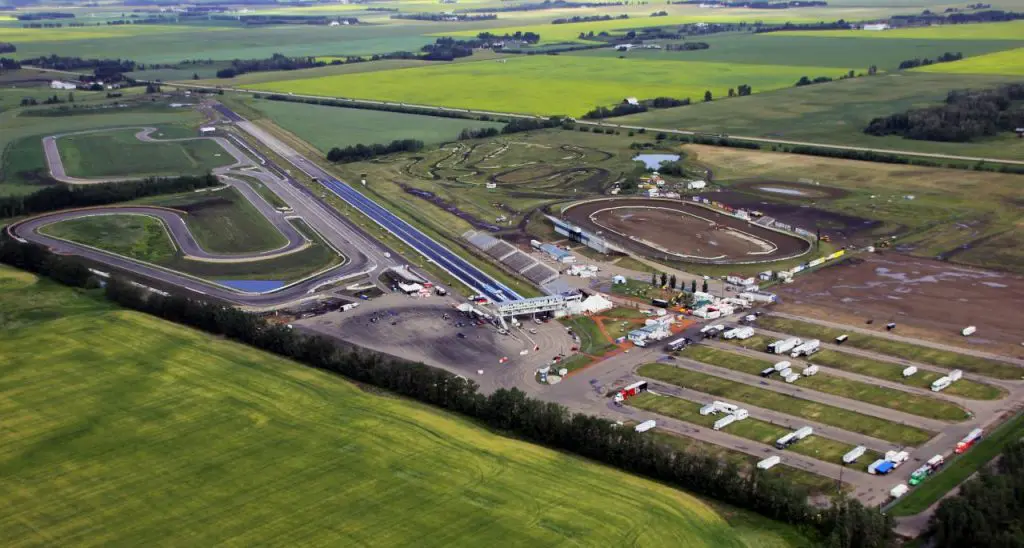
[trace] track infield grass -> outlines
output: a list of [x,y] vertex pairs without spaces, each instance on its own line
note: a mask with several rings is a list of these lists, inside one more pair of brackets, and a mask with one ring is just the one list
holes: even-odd
[[[808,377],[801,377],[794,383],[803,388],[861,401],[875,405],[924,417],[950,421],[962,421],[971,417],[965,410],[953,403],[926,396],[908,393],[900,390],[836,376],[823,371]],[[701,345],[694,345],[681,352],[683,357],[725,368],[743,372],[752,375],[757,375],[766,368],[772,367],[775,362]],[[803,366],[798,363],[793,371],[799,373]],[[782,382],[776,374],[772,382]],[[780,361],[786,356],[779,356]]]
[[212,168],[233,164],[235,159],[213,140],[199,139],[183,141],[143,142],[134,137],[139,129],[116,130],[63,136],[57,139],[57,144],[67,175],[73,177],[89,178],[199,175],[208,173]]
[[[116,309],[106,302],[0,266],[1,324],[4,328],[0,407],[5,415],[4,484],[0,513],[0,537],[8,542],[142,544],[179,539],[198,544],[251,544],[286,534],[291,543],[325,543],[454,545],[623,542],[654,546],[812,546],[793,530],[742,512],[742,527],[733,528],[725,513],[690,495],[580,459],[494,434],[466,420],[402,399],[373,395],[341,379],[246,347],[137,313]],[[621,487],[613,508],[607,505],[609,484]],[[545,489],[536,489],[537,477],[544,476]]]
[[874,336],[841,330],[806,322],[777,317],[768,315],[760,318],[759,323],[767,329],[804,337],[817,338],[824,341],[833,340],[840,335],[847,334],[848,338],[845,344],[853,347],[902,358],[915,362],[929,364],[941,367],[956,368],[981,375],[1004,379],[1020,379],[1024,374],[1024,369],[1004,362]]
[[161,263],[173,260],[177,248],[172,241],[162,221],[157,218],[144,215],[130,214],[118,214],[116,215],[100,215],[67,220],[44,226],[39,232],[58,238],[79,243],[145,262]]
[[637,371],[642,376],[713,395],[727,398],[833,426],[902,445],[916,446],[930,439],[934,433],[918,428],[889,421],[879,418],[832,406],[798,398],[702,373],[664,364],[653,363],[641,366]]
[[248,89],[334,97],[338,96],[507,112],[579,116],[596,106],[620,104],[624,97],[650,98],[666,96],[702,101],[707,89],[716,97],[726,97],[728,89],[747,83],[756,92],[793,86],[803,75],[837,77],[847,73],[848,68],[647,60],[544,55],[512,57],[505,59],[334,76],[250,85]]

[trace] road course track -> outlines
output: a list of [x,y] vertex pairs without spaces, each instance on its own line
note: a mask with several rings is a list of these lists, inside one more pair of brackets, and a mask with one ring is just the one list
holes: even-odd
[[[368,274],[381,267],[395,266],[379,244],[364,239],[350,223],[331,208],[310,197],[308,191],[291,178],[275,176],[270,170],[282,171],[264,158],[258,158],[265,168],[260,167],[227,139],[213,137],[236,161],[234,165],[213,170],[227,185],[235,188],[286,237],[288,243],[279,249],[248,254],[214,254],[202,249],[188,229],[179,213],[167,208],[139,206],[122,207],[110,206],[57,212],[33,217],[8,226],[8,233],[15,238],[44,245],[58,253],[82,256],[88,260],[168,285],[175,286],[237,305],[252,308],[274,308],[313,297],[314,290],[322,285]],[[257,293],[244,292],[159,266],[135,260],[96,248],[51,237],[39,232],[39,228],[61,221],[92,216],[114,214],[141,214],[161,219],[174,242],[187,258],[211,262],[237,262],[263,260],[298,251],[310,244],[287,219],[295,217],[300,218],[317,232],[322,238],[346,257],[346,262],[271,292]],[[43,141],[51,171],[55,177],[70,184],[91,184],[110,181],[66,177],[56,145],[56,135]],[[230,175],[243,174],[259,180],[290,206],[292,213],[278,212],[246,183]],[[143,128],[137,136],[147,139],[153,128]]]

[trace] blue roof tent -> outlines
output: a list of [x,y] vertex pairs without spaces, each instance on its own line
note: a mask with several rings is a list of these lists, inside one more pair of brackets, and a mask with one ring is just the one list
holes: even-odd
[[556,260],[560,262],[569,257],[572,257],[572,254],[567,251],[561,249],[554,245],[545,243],[540,246],[539,249],[553,257]]

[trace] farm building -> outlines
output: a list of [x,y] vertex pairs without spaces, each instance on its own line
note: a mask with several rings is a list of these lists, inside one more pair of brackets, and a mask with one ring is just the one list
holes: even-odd
[[890,29],[892,27],[888,24],[884,23],[875,23],[871,24],[867,24],[863,25],[862,29],[869,31],[882,31]]
[[211,126],[205,126],[200,128],[200,134],[203,135],[208,135],[212,134],[216,132],[216,128]]
[[627,337],[630,341],[639,346],[643,346],[649,341],[657,341],[668,337],[672,334],[667,327],[660,323],[655,323],[629,332]]
[[73,82],[68,82],[53,80],[50,84],[50,89],[67,90],[73,90],[77,89],[78,84]]

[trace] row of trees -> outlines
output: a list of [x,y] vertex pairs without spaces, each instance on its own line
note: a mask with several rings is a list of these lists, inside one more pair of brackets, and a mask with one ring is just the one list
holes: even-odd
[[[651,285],[658,287],[667,287],[674,290],[677,289],[677,279],[674,273],[669,277],[665,272],[660,273],[660,285],[659,282],[659,277],[658,273],[652,272]],[[697,279],[692,279],[690,286],[690,294],[697,292]],[[703,280],[701,288],[701,291],[706,293],[708,290],[708,284],[707,280]],[[678,290],[685,291],[685,282],[678,284]]]
[[55,55],[41,57],[23,60],[22,64],[43,68],[67,71],[73,71],[85,69],[92,69],[96,78],[108,81],[117,81],[123,78],[122,73],[145,69],[140,65],[129,59],[92,59],[76,57],[67,57]]
[[[893,535],[889,519],[855,501],[839,499],[825,512],[809,506],[806,491],[757,470],[746,472],[711,455],[678,452],[628,428],[622,428],[608,420],[571,412],[561,405],[531,399],[518,389],[500,389],[487,396],[480,394],[474,382],[434,367],[387,358],[372,352],[341,349],[326,337],[305,335],[234,308],[178,296],[162,297],[134,286],[115,276],[107,281],[104,296],[119,305],[221,336],[333,373],[466,416],[523,439],[573,453],[738,506],[784,522],[800,525],[821,537],[826,546],[868,548],[891,546]],[[87,287],[95,283],[87,268],[73,257],[55,256],[41,246],[4,240],[0,245],[0,262],[49,276],[69,285]]]
[[391,19],[419,20],[428,21],[451,21],[453,17],[455,20],[463,22],[468,21],[473,21],[494,20],[498,18],[496,14],[490,13],[467,14],[467,13],[452,14],[446,13],[396,13],[390,16]]
[[567,18],[559,18],[552,21],[551,23],[556,25],[561,24],[565,24],[585,22],[608,21],[618,19],[627,19],[630,17],[626,14],[622,14],[614,17],[606,14],[604,15],[580,16],[575,16]]
[[963,58],[963,54],[959,52],[955,53],[947,52],[934,59],[934,60],[926,58],[918,58],[902,61],[899,65],[899,70],[902,70],[931,65],[937,63],[949,62],[961,60]]
[[17,51],[17,49],[15,45],[11,43],[7,42],[0,42],[0,53],[13,53]]
[[8,70],[15,70],[21,68],[21,64],[17,60],[9,58],[0,57],[0,72]]
[[402,140],[395,140],[388,144],[377,144],[367,145],[361,144],[351,145],[342,149],[337,147],[332,148],[327,155],[328,160],[335,163],[347,163],[370,160],[379,156],[401,152],[413,152],[421,150],[424,146],[424,142],[414,139],[406,139]]
[[502,6],[491,8],[472,8],[461,10],[467,13],[482,12],[505,12],[532,11],[550,9],[575,8],[590,7],[604,7],[625,5],[622,1],[612,2],[577,2],[562,0],[544,0],[543,2],[535,3],[527,3]]
[[72,208],[104,205],[132,200],[148,196],[184,192],[219,186],[221,182],[214,176],[209,174],[202,176],[184,176],[173,178],[151,178],[142,180],[84,185],[52,185],[26,195],[0,196],[0,218],[8,218]]
[[994,471],[983,469],[978,476],[961,485],[958,495],[944,499],[931,517],[928,536],[934,548],[997,547],[1024,547],[1024,440],[1018,440],[1006,448]]
[[492,127],[487,127],[483,128],[464,128],[460,133],[458,137],[459,140],[464,140],[495,137],[501,133],[499,129]]
[[1024,106],[1014,103],[1024,99],[1024,84],[1006,84],[993,89],[953,91],[949,92],[944,104],[920,109],[912,109],[905,112],[873,119],[864,130],[867,134],[879,136],[898,135],[911,139],[953,142],[968,142],[975,138],[994,135],[1002,131],[1011,131],[1024,126]]
[[686,42],[679,44],[665,44],[664,48],[667,51],[688,51],[709,49],[710,45],[705,42]]
[[279,53],[274,53],[271,57],[264,59],[252,59],[246,60],[236,59],[231,62],[231,66],[217,71],[216,78],[230,78],[250,72],[269,71],[285,71],[309,68],[328,65],[323,61],[318,61],[314,56],[294,57],[289,57]]

